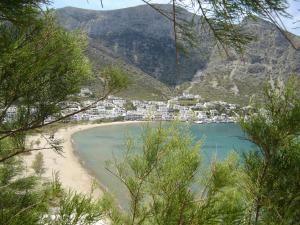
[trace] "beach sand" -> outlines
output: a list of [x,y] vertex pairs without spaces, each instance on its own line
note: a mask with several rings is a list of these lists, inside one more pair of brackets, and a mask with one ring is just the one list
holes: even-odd
[[[61,155],[57,154],[55,151],[48,149],[41,150],[40,152],[42,152],[44,161],[44,166],[46,170],[42,177],[52,180],[53,178],[53,173],[58,172],[60,180],[62,184],[63,188],[71,190],[85,194],[91,194],[92,187],[95,186],[95,180],[83,166],[80,162],[80,160],[74,153],[72,145],[72,141],[71,136],[75,133],[84,130],[102,126],[106,126],[122,124],[135,123],[141,123],[138,121],[126,121],[124,122],[116,122],[95,124],[76,125],[61,129],[59,129],[55,134],[54,138],[63,140],[62,146],[63,148],[63,154]],[[43,147],[49,147],[46,140],[40,135],[33,136],[29,136],[26,141],[27,145],[29,145],[40,148]],[[29,155],[24,155],[24,163],[26,167],[26,173],[33,173],[33,169],[31,167],[33,161],[38,151],[34,151]],[[100,197],[104,193],[100,187],[99,182],[94,189],[92,196],[95,197]],[[41,143],[36,144],[37,139]],[[49,138],[49,135],[44,135]]]

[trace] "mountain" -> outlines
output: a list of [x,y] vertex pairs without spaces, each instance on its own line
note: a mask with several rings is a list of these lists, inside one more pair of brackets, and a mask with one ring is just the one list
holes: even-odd
[[[268,22],[260,19],[255,20],[247,20],[243,21],[245,30],[253,35],[256,39],[245,47],[245,51],[242,56],[230,51],[230,57],[227,57],[215,47],[211,53],[209,61],[204,70],[199,70],[197,76],[196,75],[188,88],[188,92],[200,94],[203,97],[213,100],[222,100],[241,103],[246,103],[252,94],[260,95],[267,81],[272,80],[286,81],[290,75],[300,75],[300,37],[289,33],[283,35],[275,26]],[[287,35],[290,41],[284,36]]]
[[[198,54],[200,50],[196,49],[187,57],[181,56],[179,59],[179,67],[176,66],[176,55],[172,23],[166,18],[148,6],[140,6],[136,7],[110,11],[101,11],[85,10],[69,7],[58,10],[57,14],[62,26],[69,30],[80,29],[86,31],[92,42],[94,47],[103,46],[111,50],[116,55],[120,57],[128,63],[137,67],[151,76],[168,85],[175,85],[187,80],[192,79],[197,70],[204,67],[208,61],[209,51],[204,51],[205,47],[201,48],[202,54]],[[186,11],[182,11],[181,16],[188,20],[193,15]],[[171,5],[160,5],[160,7],[166,11],[171,11]]]
[[[99,70],[107,65],[117,65],[121,67],[128,75],[129,81],[129,85],[127,89],[120,92],[116,95],[130,99],[157,100],[164,100],[169,99],[172,94],[169,87],[156,79],[152,77],[133,65],[127,63],[118,56],[115,55],[111,50],[106,48],[102,46],[90,39],[89,42],[89,46],[86,53],[93,65],[95,70]],[[96,92],[102,87],[102,82],[94,78],[89,84],[92,90]]]
[[[132,91],[123,95],[130,97],[136,95],[143,98],[147,95],[151,97],[168,96],[172,94],[169,87],[176,87],[179,92],[184,91],[201,95],[205,98],[212,100],[224,100],[236,102],[246,101],[249,96],[261,89],[263,82],[271,76],[275,79],[279,77],[284,79],[291,74],[300,74],[300,50],[293,48],[281,32],[269,22],[259,19],[255,20],[245,19],[243,23],[245,31],[255,35],[255,39],[246,48],[243,56],[238,55],[234,51],[230,51],[230,57],[225,55],[216,47],[215,42],[211,35],[207,33],[207,29],[196,29],[195,33],[200,41],[197,48],[192,49],[188,55],[180,54],[177,66],[173,31],[171,22],[149,6],[144,5],[124,9],[108,11],[101,11],[87,10],[69,7],[57,10],[58,20],[63,27],[69,30],[82,29],[88,34],[90,44],[87,54],[97,67],[117,62],[125,67],[131,75],[134,87],[128,89]],[[191,20],[193,15],[186,10],[180,9],[180,18],[187,21]],[[155,5],[168,14],[172,9],[170,5]],[[300,38],[291,34],[286,34],[299,46]]]

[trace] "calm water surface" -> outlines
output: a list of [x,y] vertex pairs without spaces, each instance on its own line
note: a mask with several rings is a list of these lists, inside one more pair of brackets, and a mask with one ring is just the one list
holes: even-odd
[[[84,164],[100,182],[103,185],[116,196],[121,206],[127,209],[127,204],[128,200],[126,190],[120,182],[105,169],[105,162],[113,159],[113,156],[117,157],[121,157],[124,150],[126,141],[128,137],[133,137],[137,142],[141,142],[141,133],[145,124],[136,124],[127,124],[106,126],[90,129],[73,134],[74,149]],[[195,124],[191,125],[190,129],[196,140],[204,139],[204,143],[201,150],[204,157],[204,163],[208,164],[211,158],[216,156],[220,160],[225,159],[229,152],[234,151],[240,154],[254,147],[252,144],[244,139],[245,135],[237,124],[229,123],[221,123],[217,124]],[[157,126],[157,122],[150,125],[153,126]]]

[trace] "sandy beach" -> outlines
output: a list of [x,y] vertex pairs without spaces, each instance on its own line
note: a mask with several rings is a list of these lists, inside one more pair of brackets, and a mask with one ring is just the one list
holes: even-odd
[[[86,194],[90,194],[96,180],[89,173],[82,165],[77,157],[74,153],[72,145],[72,141],[71,136],[75,133],[84,130],[102,126],[106,126],[122,124],[135,123],[139,123],[139,121],[125,121],[123,122],[113,122],[109,123],[93,124],[75,125],[70,127],[59,129],[55,134],[55,138],[63,140],[62,146],[63,148],[63,155],[58,154],[52,150],[48,149],[41,150],[40,152],[42,152],[44,161],[44,166],[46,170],[42,176],[46,178],[51,180],[54,172],[58,172],[59,176],[62,186],[66,189],[70,189],[74,191],[79,192]],[[43,147],[47,148],[49,146],[46,140],[40,135],[36,135],[32,136],[29,136],[26,141],[27,145],[40,148]],[[31,167],[33,161],[38,151],[36,151],[24,156],[24,160],[26,167],[26,173],[33,173],[33,169]],[[100,197],[104,193],[98,184],[93,193],[93,197]]]

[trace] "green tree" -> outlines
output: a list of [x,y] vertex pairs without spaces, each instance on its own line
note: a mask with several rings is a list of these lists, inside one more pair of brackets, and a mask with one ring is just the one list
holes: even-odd
[[[92,104],[76,112],[66,115],[61,115],[61,110],[65,107],[61,103],[68,100],[71,94],[75,94],[86,81],[92,73],[91,65],[84,55],[86,44],[86,37],[80,32],[67,32],[58,26],[50,11],[41,11],[41,5],[49,1],[37,0],[22,0],[18,1],[0,1],[0,8],[0,151],[0,224],[6,225],[58,224],[90,224],[100,219],[102,215],[99,209],[100,203],[91,199],[91,197],[62,190],[57,178],[50,184],[36,176],[24,174],[25,169],[19,156],[23,153],[46,149],[38,146],[35,148],[25,145],[25,137],[32,131],[67,118],[92,106],[109,94],[126,87],[126,79],[120,73],[116,74],[110,69],[106,70],[104,75],[100,74],[107,85],[101,96]],[[47,139],[51,149],[61,153],[61,146],[58,140]],[[50,116],[55,117],[54,121],[46,124],[44,120]],[[9,113],[13,110],[14,116]]]
[[[230,155],[225,162],[215,162],[207,169],[203,170],[201,166],[201,158],[199,151],[201,143],[197,143],[191,136],[188,128],[178,124],[174,124],[169,127],[162,127],[154,128],[146,127],[142,135],[143,140],[142,145],[136,145],[129,139],[123,160],[108,165],[108,170],[121,181],[128,191],[130,197],[129,206],[129,210],[125,212],[120,211],[112,216],[108,213],[107,216],[111,218],[112,222],[116,224],[218,224],[228,224],[241,223],[244,219],[244,211],[248,207],[247,202],[247,197],[241,188],[243,179],[243,171],[240,169],[238,159],[234,154]],[[117,207],[112,207],[115,213]],[[109,213],[113,210],[110,208]]]
[[[193,142],[187,131],[179,127],[150,129],[145,134],[141,154],[134,152],[134,148],[130,145],[123,161],[117,163],[110,171],[122,180],[128,190],[131,199],[129,212],[121,212],[115,205],[111,197],[107,196],[100,202],[93,201],[90,197],[62,190],[57,176],[52,183],[47,184],[36,176],[24,176],[22,163],[17,156],[23,153],[42,149],[26,148],[25,143],[25,136],[31,131],[45,126],[44,120],[49,116],[55,116],[53,123],[85,110],[97,102],[77,112],[67,115],[61,115],[62,102],[68,100],[70,95],[75,94],[92,72],[88,60],[84,57],[85,37],[80,32],[70,33],[58,27],[50,12],[41,11],[40,6],[49,2],[47,0],[25,0],[15,1],[5,0],[0,2],[0,158],[0,224],[91,224],[105,216],[109,217],[114,224],[292,224],[299,222],[299,130],[299,101],[292,88],[267,92],[267,98],[265,110],[252,115],[250,118],[242,120],[241,124],[251,140],[259,146],[259,150],[246,155],[243,168],[235,157],[231,156],[224,162],[214,162],[205,174],[200,168],[199,146]],[[227,52],[226,46],[232,47],[241,53],[244,44],[251,40],[251,35],[243,33],[242,25],[235,23],[246,16],[260,16],[268,19],[280,28],[273,15],[284,13],[287,5],[284,0],[260,1],[191,1],[203,16],[201,22],[205,23],[221,47]],[[110,67],[100,74],[106,87],[99,100],[104,98],[109,94],[125,87],[127,82],[120,71]],[[179,1],[173,0],[173,16],[159,11],[173,22],[176,43],[181,38],[184,44],[195,38],[185,22],[179,20]],[[200,197],[190,188],[200,179]],[[17,115],[13,118],[7,119],[8,110],[16,106]],[[58,141],[50,141],[51,148],[59,152],[61,148]]]
[[128,110],[126,111],[131,110],[136,110],[137,109],[133,104],[131,101],[126,101],[126,103],[124,105],[125,110]]
[[300,171],[300,144],[299,140],[300,128],[300,114],[299,81],[295,77],[290,79],[286,85],[278,84],[274,86],[269,85],[265,92],[265,98],[263,104],[256,107],[256,112],[241,120],[241,126],[248,135],[250,140],[258,146],[258,149],[251,152],[245,156],[245,164],[244,169],[250,181],[248,187],[253,199],[253,206],[249,216],[251,222],[255,224],[297,224],[300,219],[300,213],[299,209],[300,201],[300,179],[299,175]]
[[199,155],[199,146],[189,134],[189,130],[177,124],[168,127],[146,128],[142,136],[143,144],[136,144],[129,140],[123,159],[108,165],[108,170],[121,181],[128,191],[130,198],[128,211],[123,212],[119,210],[111,202],[107,215],[116,224],[248,224],[298,224],[299,218],[300,191],[299,187],[300,157],[300,115],[299,80],[293,78],[288,81],[287,85],[278,84],[266,87],[264,103],[260,105],[254,105],[251,114],[241,118],[241,126],[251,142],[255,143],[257,147],[245,154],[241,162],[235,153],[230,154],[224,162],[214,161],[206,168],[201,165],[201,155]]

